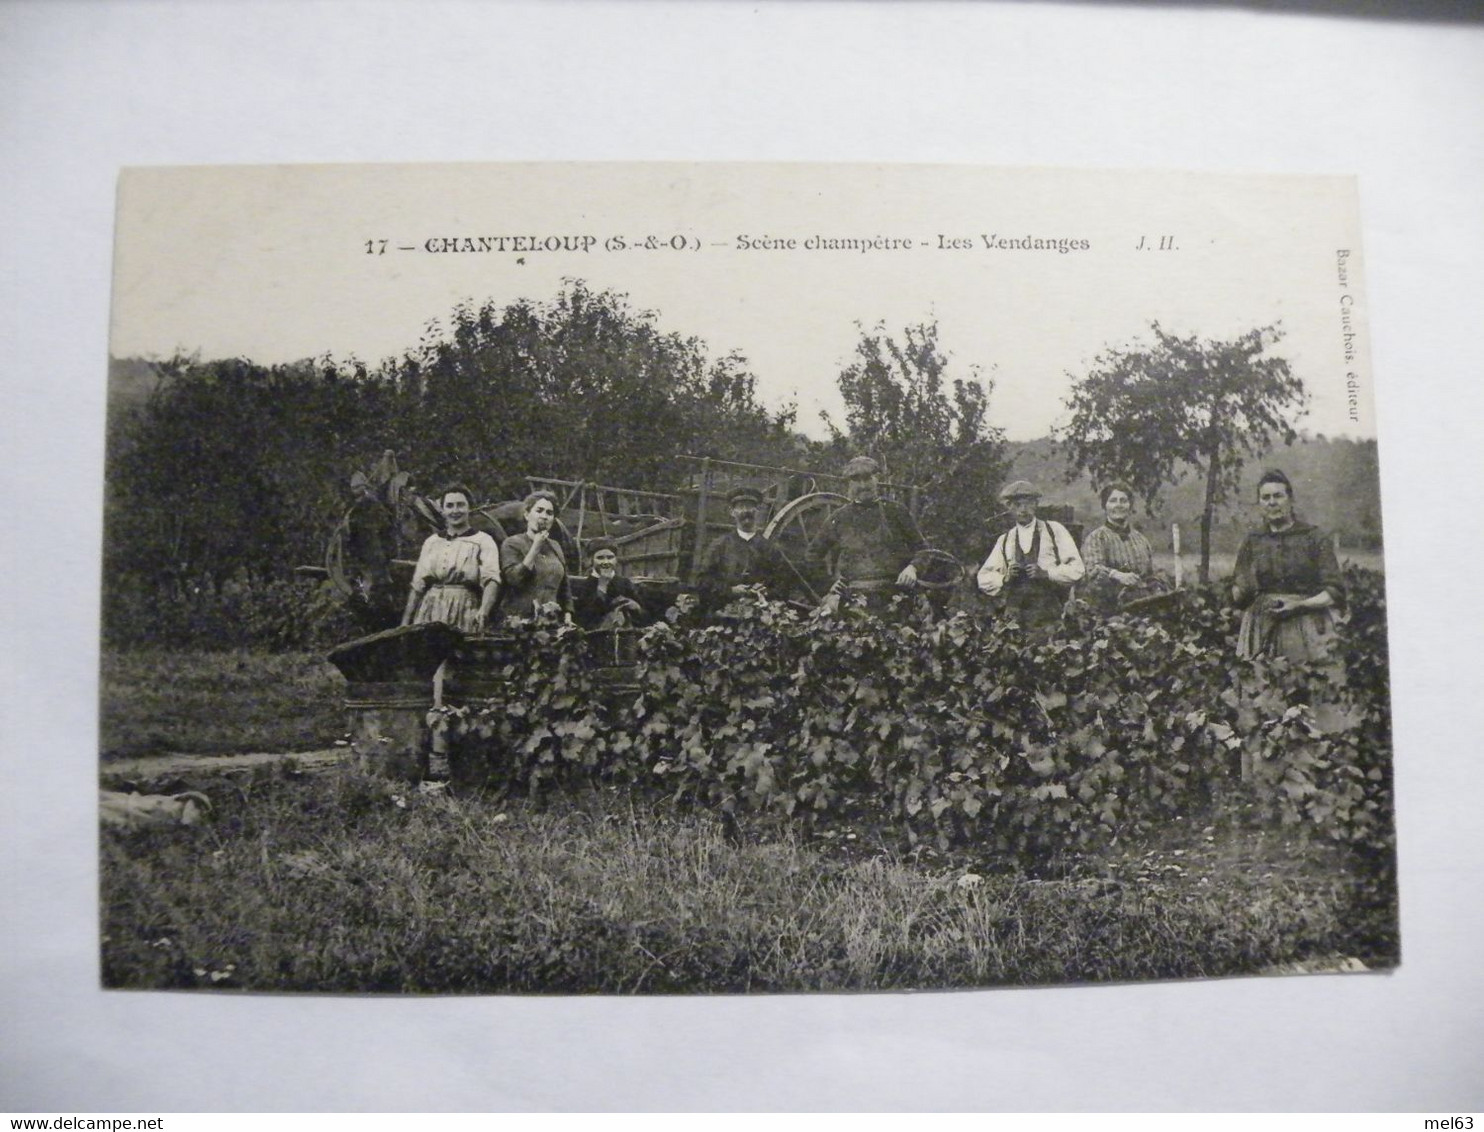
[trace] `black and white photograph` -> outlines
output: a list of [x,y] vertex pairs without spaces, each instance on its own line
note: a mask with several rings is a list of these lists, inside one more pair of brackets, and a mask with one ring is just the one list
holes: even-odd
[[1476,757],[1484,396],[1475,349],[1484,251],[1484,28],[1477,3],[1015,0],[345,0],[316,4],[11,0],[0,6],[4,557],[0,643],[0,1110],[57,1126],[205,1128],[214,1114],[274,1112],[278,1122],[497,1112],[996,1112],[1011,1125],[1114,1113],[1397,1113],[1407,1128],[1461,1128],[1484,1105],[1484,762]]
[[1340,974],[1380,978],[1401,963],[1383,526],[1359,199],[1353,178],[904,165],[590,164],[132,167],[119,176],[109,360],[100,632],[99,971],[107,989],[408,995],[708,995],[935,990]]

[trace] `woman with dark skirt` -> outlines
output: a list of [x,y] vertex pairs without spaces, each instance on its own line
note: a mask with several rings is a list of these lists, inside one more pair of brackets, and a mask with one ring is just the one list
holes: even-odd
[[1238,638],[1239,655],[1249,658],[1281,656],[1296,662],[1332,660],[1336,637],[1335,626],[1346,600],[1343,579],[1331,540],[1317,528],[1295,517],[1293,485],[1282,471],[1267,471],[1258,483],[1258,502],[1264,524],[1246,537],[1237,556],[1233,584],[1233,601],[1244,610]]

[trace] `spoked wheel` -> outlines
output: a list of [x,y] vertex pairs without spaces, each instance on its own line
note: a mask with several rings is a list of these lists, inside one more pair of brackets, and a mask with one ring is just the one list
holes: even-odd
[[832,515],[850,503],[845,496],[831,492],[814,492],[791,500],[776,512],[764,529],[764,534],[781,550],[801,576],[815,592],[816,599],[823,596],[831,582],[824,570],[810,562],[809,550]]
[[919,588],[932,593],[945,593],[957,587],[965,579],[965,569],[959,559],[948,551],[935,548],[929,548],[919,552],[912,560],[917,569]]

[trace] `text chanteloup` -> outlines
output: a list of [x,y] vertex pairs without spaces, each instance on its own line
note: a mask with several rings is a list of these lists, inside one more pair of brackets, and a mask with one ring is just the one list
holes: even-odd
[[597,243],[597,237],[590,235],[551,235],[547,236],[524,235],[520,236],[430,237],[423,244],[424,251],[431,253],[553,252],[590,252]]

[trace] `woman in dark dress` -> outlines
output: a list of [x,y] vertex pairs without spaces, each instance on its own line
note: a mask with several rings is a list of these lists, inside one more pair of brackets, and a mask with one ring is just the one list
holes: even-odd
[[1293,485],[1282,471],[1267,471],[1258,484],[1258,501],[1264,524],[1247,536],[1238,553],[1233,582],[1233,599],[1244,611],[1238,639],[1239,653],[1245,657],[1280,656],[1299,662],[1331,659],[1335,640],[1335,624],[1344,605],[1345,589],[1335,550],[1329,538],[1316,527],[1295,518]]
[[644,612],[633,582],[617,573],[617,547],[611,539],[600,538],[587,545],[591,575],[570,581],[573,620],[582,629],[623,628],[642,624]]

